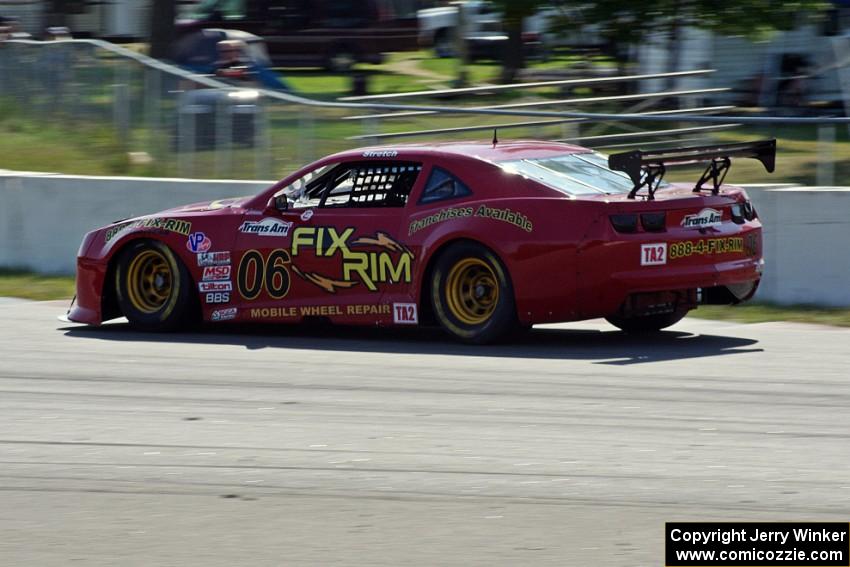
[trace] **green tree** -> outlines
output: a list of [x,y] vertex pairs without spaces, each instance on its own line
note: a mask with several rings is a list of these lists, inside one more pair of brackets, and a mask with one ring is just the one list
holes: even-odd
[[494,4],[499,8],[502,14],[503,25],[508,37],[507,47],[503,55],[502,71],[500,80],[504,83],[510,83],[514,81],[519,70],[524,67],[524,47],[522,37],[524,20],[534,14],[543,4],[545,0],[495,0]]
[[799,0],[787,2],[777,2],[773,0],[660,0],[635,0],[628,2],[621,0],[598,0],[586,2],[575,2],[570,12],[570,17],[559,22],[561,29],[573,29],[586,25],[594,25],[600,34],[621,57],[628,46],[640,44],[649,33],[658,32],[666,33],[675,41],[683,27],[690,26],[706,29],[725,35],[742,35],[752,39],[763,38],[775,31],[790,29],[829,7],[829,3],[819,0]]

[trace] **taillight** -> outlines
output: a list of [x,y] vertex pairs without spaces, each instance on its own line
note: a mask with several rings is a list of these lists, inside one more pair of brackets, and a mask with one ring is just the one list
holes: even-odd
[[663,212],[656,212],[654,213],[642,213],[640,216],[641,224],[644,230],[648,232],[660,232],[665,230],[666,226],[666,214]]
[[624,233],[632,233],[637,232],[638,223],[636,214],[618,214],[614,215],[611,215],[610,218],[612,225],[617,232]]
[[739,224],[744,224],[745,220],[744,206],[739,203],[734,203],[730,208],[731,212],[731,216],[734,223]]
[[749,222],[759,217],[758,216],[755,209],[750,201],[746,200],[743,205],[743,210],[744,216]]

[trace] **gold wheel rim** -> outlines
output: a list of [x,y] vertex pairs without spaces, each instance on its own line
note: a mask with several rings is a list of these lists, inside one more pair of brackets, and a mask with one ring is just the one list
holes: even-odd
[[131,304],[139,311],[149,314],[159,311],[166,303],[172,294],[173,286],[173,272],[166,257],[161,252],[153,250],[145,250],[133,258],[128,268],[126,278],[126,287]]
[[492,267],[482,259],[476,258],[466,258],[456,263],[449,272],[445,284],[445,294],[450,312],[461,322],[467,325],[479,325],[487,321],[495,311],[499,298],[499,290],[498,279]]

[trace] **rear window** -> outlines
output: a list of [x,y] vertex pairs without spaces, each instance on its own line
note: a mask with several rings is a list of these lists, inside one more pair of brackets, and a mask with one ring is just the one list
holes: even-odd
[[539,158],[503,161],[497,164],[504,170],[510,173],[517,173],[536,180],[546,185],[569,195],[628,193],[634,187],[627,174],[610,170],[607,164],[607,157],[596,153],[583,153],[544,158]]

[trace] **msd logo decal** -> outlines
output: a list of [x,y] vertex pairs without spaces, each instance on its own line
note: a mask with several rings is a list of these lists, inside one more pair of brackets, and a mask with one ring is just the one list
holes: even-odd
[[667,243],[656,243],[654,244],[645,244],[641,245],[641,266],[658,265],[665,265],[667,262]]
[[260,221],[245,221],[240,227],[239,231],[243,233],[252,234],[260,236],[288,236],[293,223],[271,218],[265,218]]
[[703,228],[719,226],[721,224],[722,216],[722,212],[711,208],[705,208],[697,214],[686,215],[681,222],[681,226],[685,228]]
[[209,266],[204,268],[202,277],[203,281],[214,281],[229,280],[231,273],[231,266]]
[[189,235],[188,240],[186,245],[188,250],[193,253],[198,253],[207,252],[211,246],[211,240],[202,232],[196,232]]

